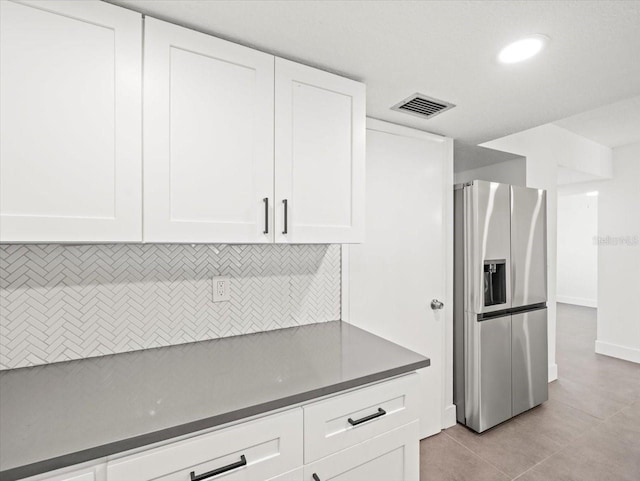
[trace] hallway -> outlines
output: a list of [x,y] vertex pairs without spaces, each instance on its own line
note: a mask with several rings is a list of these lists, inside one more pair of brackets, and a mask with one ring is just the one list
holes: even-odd
[[557,360],[560,379],[549,385],[549,401],[481,435],[457,425],[421,442],[421,481],[506,481],[514,479],[522,481],[637,481],[640,477],[640,365],[593,353],[596,334],[596,309],[558,303],[557,314]]

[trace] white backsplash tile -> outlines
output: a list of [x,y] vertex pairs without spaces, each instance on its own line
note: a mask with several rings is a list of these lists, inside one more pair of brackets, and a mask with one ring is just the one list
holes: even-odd
[[[44,245],[0,245],[0,370],[190,342],[340,319],[340,245],[94,245],[72,246],[48,244]],[[213,303],[211,276],[230,276],[230,302]]]

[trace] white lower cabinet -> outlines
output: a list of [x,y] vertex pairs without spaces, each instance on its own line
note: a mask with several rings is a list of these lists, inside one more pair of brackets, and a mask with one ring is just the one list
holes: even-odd
[[95,462],[82,468],[75,467],[65,468],[51,472],[38,475],[24,479],[23,481],[105,481],[106,477],[106,462]]
[[302,467],[299,468],[275,477],[266,481],[302,481],[304,472]]
[[27,481],[322,481],[419,481],[419,424],[416,405],[419,401],[416,393],[417,373],[411,373],[393,379],[372,384],[283,411],[189,438],[129,454],[119,454],[101,462],[39,475]]
[[91,472],[87,473],[73,475],[70,477],[65,476],[61,478],[53,478],[48,481],[96,481],[95,473]]
[[42,479],[42,481],[97,481],[95,472],[91,470],[92,471],[84,472],[68,473],[63,475],[59,475]]
[[57,475],[52,477],[42,478],[41,477],[42,481],[97,481],[96,474],[92,471],[87,472],[73,473],[69,473],[62,475]]
[[298,408],[185,440],[108,462],[107,467],[107,481],[190,481],[212,479],[223,479],[227,481],[252,481],[267,480],[300,467],[302,463],[302,411]]
[[309,463],[389,431],[399,426],[405,425],[418,418],[418,375],[415,373],[369,386],[303,406],[304,414],[304,437],[305,441],[304,452],[305,463]]
[[308,465],[304,467],[304,481],[372,481],[376,480],[393,481],[417,481],[419,476],[419,461],[418,420],[411,423],[381,435]]

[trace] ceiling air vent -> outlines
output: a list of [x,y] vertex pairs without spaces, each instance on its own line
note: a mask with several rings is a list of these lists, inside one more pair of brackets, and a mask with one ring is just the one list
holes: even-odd
[[403,112],[423,118],[429,119],[456,106],[453,104],[418,93],[417,94],[412,95],[401,102],[390,108],[393,110]]

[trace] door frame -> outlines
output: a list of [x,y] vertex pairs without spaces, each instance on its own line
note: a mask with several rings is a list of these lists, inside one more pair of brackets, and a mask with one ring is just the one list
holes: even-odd
[[[442,364],[442,386],[441,393],[442,397],[441,410],[442,430],[456,424],[456,409],[453,403],[453,190],[454,182],[453,159],[453,139],[435,134],[367,117],[366,122],[366,129],[412,138],[423,139],[446,143],[442,183],[446,186],[443,190],[443,228],[441,232],[443,245],[445,246],[445,260],[442,274],[445,284],[444,312],[442,317],[444,321],[442,332],[442,352],[444,356]],[[349,245],[343,244],[341,260],[341,319],[346,322],[350,322],[350,304]]]

